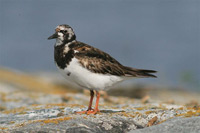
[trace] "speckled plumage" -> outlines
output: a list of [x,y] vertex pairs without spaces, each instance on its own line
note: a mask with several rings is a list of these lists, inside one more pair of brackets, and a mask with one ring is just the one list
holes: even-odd
[[[55,46],[54,55],[54,59],[56,64],[59,68],[60,69],[66,69],[67,71],[67,67],[71,64],[70,63],[74,58],[77,59],[81,66],[85,69],[92,73],[105,75],[114,76],[118,76],[125,79],[133,77],[157,77],[151,74],[152,73],[157,72],[152,70],[147,70],[137,69],[125,66],[124,66],[108,54],[102,51],[87,44],[77,41],[76,42],[76,37],[71,27],[67,25],[59,25],[56,29],[56,33],[57,40]],[[65,72],[67,76],[71,76],[72,72],[68,71],[69,72]]]
[[148,73],[150,73],[156,72],[151,70],[146,70],[136,69],[128,67],[121,65],[118,61],[113,58],[108,54],[98,49],[81,42],[77,41],[75,41],[73,42],[68,44],[68,49],[67,54],[65,51],[66,45],[56,46],[55,49],[55,61],[60,68],[63,69],[70,63],[71,59],[75,57],[76,58],[78,59],[83,67],[95,73],[107,74],[119,76],[135,76],[141,77],[150,76],[155,77],[152,75]]
[[[71,27],[67,25],[60,25],[56,27],[56,33],[51,36],[47,39],[52,39],[56,38],[56,41],[54,53],[54,59],[57,66],[59,70],[68,80],[73,82],[85,89],[89,89],[91,93],[91,97],[90,104],[86,113],[98,113],[98,104],[100,95],[99,95],[98,91],[107,89],[117,83],[131,78],[144,77],[157,77],[151,73],[157,72],[152,70],[145,70],[128,67],[121,64],[116,60],[108,54],[102,51],[87,44],[80,42],[76,40],[76,36]],[[97,96],[96,108],[92,111],[91,104],[94,95],[93,90],[96,90]]]

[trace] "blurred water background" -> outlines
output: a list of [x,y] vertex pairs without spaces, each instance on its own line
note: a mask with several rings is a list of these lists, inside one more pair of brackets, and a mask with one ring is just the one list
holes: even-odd
[[132,67],[148,69],[153,69],[158,71],[158,79],[142,79],[132,80],[125,83],[145,83],[172,86],[173,87],[180,87],[200,91],[200,15],[200,0],[115,0],[108,1],[104,0],[70,0],[48,0],[0,0],[0,66],[4,68],[9,68],[27,72],[53,72],[57,70],[54,64],[53,55],[53,47],[54,41],[48,41],[47,38],[54,32],[54,28],[59,24],[68,24],[72,26],[77,36],[77,40],[84,42],[107,52],[123,64]]

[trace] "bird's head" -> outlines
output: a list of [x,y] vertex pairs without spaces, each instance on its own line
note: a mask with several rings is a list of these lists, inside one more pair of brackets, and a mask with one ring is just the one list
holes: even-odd
[[58,25],[55,30],[55,33],[47,39],[51,40],[49,39],[55,39],[60,42],[65,43],[70,42],[76,39],[76,38],[75,34],[73,30],[69,25],[63,24],[62,25]]

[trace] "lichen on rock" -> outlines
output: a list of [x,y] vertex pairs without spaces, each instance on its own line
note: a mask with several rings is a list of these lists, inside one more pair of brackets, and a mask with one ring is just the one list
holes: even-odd
[[[33,87],[27,88],[21,87],[13,82],[18,80],[14,80],[14,77],[12,77],[12,84],[6,81],[4,76],[4,80],[0,80],[0,132],[51,132],[95,132],[99,133],[104,132],[113,132],[117,133],[120,132],[136,131],[140,129],[146,129],[154,126],[159,125],[173,119],[180,118],[190,117],[195,118],[200,116],[200,107],[196,102],[194,106],[192,106],[181,104],[176,104],[173,102],[166,103],[166,102],[151,99],[151,97],[147,96],[142,99],[138,99],[125,97],[116,96],[102,97],[100,100],[100,108],[101,112],[95,115],[77,114],[75,113],[78,111],[86,110],[89,98],[88,96],[80,92],[70,91],[66,90],[64,94],[63,91],[64,91],[60,85],[58,90],[53,90],[56,89],[56,85],[51,85],[50,91],[36,91],[31,88]],[[42,83],[33,79],[34,78],[29,78],[30,82],[40,84],[36,87],[40,87]],[[26,81],[19,80],[22,85]],[[59,91],[63,93],[53,93]],[[47,88],[43,86],[44,90]],[[45,85],[49,85],[46,82]],[[2,78],[0,75],[0,79]]]

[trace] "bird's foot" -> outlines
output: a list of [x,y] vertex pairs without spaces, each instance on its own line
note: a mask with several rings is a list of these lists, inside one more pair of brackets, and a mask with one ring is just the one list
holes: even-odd
[[92,114],[96,114],[101,111],[98,109],[94,110],[96,109],[92,110],[90,110],[86,112],[87,115]]
[[80,114],[88,114],[86,115],[92,114],[96,114],[101,111],[98,109],[91,109],[89,110],[77,112],[75,113]]

